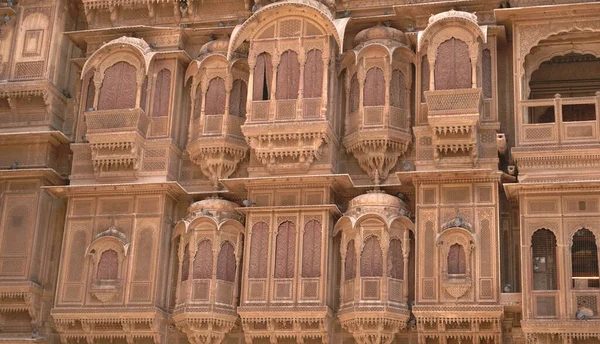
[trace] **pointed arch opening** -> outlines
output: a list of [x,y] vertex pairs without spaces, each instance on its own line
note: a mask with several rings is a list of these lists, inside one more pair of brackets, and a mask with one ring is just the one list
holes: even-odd
[[101,254],[97,269],[96,279],[99,281],[110,280],[118,280],[118,266],[119,262],[118,253],[112,249],[108,249]]
[[402,243],[399,239],[393,238],[395,239],[390,240],[390,244],[388,252],[388,261],[387,259],[388,267],[388,277],[395,279],[404,280],[404,259],[403,254]]
[[198,245],[194,260],[193,267],[193,279],[212,279],[213,263],[212,242],[209,240],[202,240]]
[[572,275],[572,287],[575,289],[581,289],[596,288],[600,287],[599,284],[598,255],[598,250],[595,235],[588,229],[582,228],[573,234],[571,251]]
[[249,278],[267,278],[268,252],[268,225],[264,222],[259,222],[253,225],[251,235],[250,257],[249,264]]
[[253,101],[262,101],[270,99],[270,95],[272,78],[273,68],[271,56],[267,53],[262,53],[257,56],[255,65],[254,69],[253,80]]
[[457,243],[450,246],[447,258],[447,266],[449,275],[466,275],[466,257],[465,250],[463,246]]
[[366,75],[365,80],[363,91],[363,106],[384,106],[386,94],[384,72],[379,68],[370,68]]
[[435,89],[438,90],[457,89],[472,88],[472,69],[468,45],[463,41],[453,37],[440,44],[437,51],[434,73]]
[[276,100],[293,100],[298,98],[300,68],[297,53],[291,50],[286,50],[281,56],[277,71]]
[[538,229],[532,236],[532,259],[533,289],[536,290],[557,290],[556,273],[556,249],[557,243],[556,238],[553,232],[547,229]]
[[356,275],[356,264],[357,260],[356,255],[355,242],[354,240],[350,240],[347,245],[346,251],[345,262],[345,281],[355,280]]
[[378,239],[374,236],[370,236],[365,240],[363,250],[361,254],[361,277],[382,277],[383,273],[382,262],[382,250]]
[[302,268],[302,278],[313,278],[321,276],[321,254],[322,242],[321,238],[322,234],[322,226],[320,221],[314,220],[310,220],[305,225],[303,237]]
[[286,221],[279,224],[276,242],[275,267],[274,274],[276,278],[293,278],[294,276],[295,255],[296,237],[296,233],[295,224],[290,221]]
[[217,264],[217,279],[220,280],[233,283],[235,281],[236,271],[236,261],[234,249],[233,245],[228,241],[227,241],[222,244],[218,257]]
[[137,85],[136,76],[137,74],[135,66],[123,61],[116,63],[105,70],[98,102],[98,110],[130,109],[136,107]]

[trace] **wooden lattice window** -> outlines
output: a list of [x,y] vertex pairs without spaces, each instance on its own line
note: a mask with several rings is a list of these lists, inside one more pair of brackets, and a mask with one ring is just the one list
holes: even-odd
[[441,44],[438,48],[435,65],[435,72],[434,77],[436,90],[472,88],[472,70],[468,45],[464,42],[453,37]]
[[363,102],[364,106],[381,106],[385,105],[385,98],[386,94],[384,73],[380,68],[374,67],[376,68],[372,68],[367,72],[364,85],[363,96],[364,97]]
[[304,72],[304,98],[316,98],[321,97],[322,93],[323,71],[323,66],[322,55],[321,51],[317,49],[313,49],[308,52],[306,56],[306,60]]
[[556,290],[556,238],[553,232],[547,229],[538,229],[532,236],[532,254],[533,258],[532,262],[533,280],[533,284],[534,290]]
[[350,86],[350,114],[354,113],[355,112],[359,109],[360,103],[360,88],[358,79],[357,74],[354,74],[351,79]]
[[390,84],[390,106],[401,108],[406,108],[407,91],[405,85],[405,77],[403,73],[399,70],[395,70],[392,72],[392,76]]
[[459,244],[454,244],[450,246],[447,258],[447,268],[448,274],[453,275],[462,275],[466,274],[466,258],[465,251],[463,246]]
[[277,76],[276,99],[281,100],[296,99],[298,98],[300,66],[296,52],[289,50],[281,54],[280,62],[277,71]]
[[365,240],[363,249],[361,255],[361,277],[382,277],[382,251],[378,240],[375,236],[371,236]]
[[424,93],[425,91],[429,91],[430,83],[430,68],[428,59],[426,54],[422,57],[421,64],[421,102],[424,103],[425,101],[425,97]]
[[387,262],[388,266],[388,276],[392,278],[397,279],[404,280],[404,259],[403,255],[402,244],[400,240],[396,239],[391,239],[388,254],[388,258]]
[[124,62],[119,62],[106,69],[100,92],[98,104],[98,110],[124,109],[135,108],[136,104],[137,88],[136,75],[136,71],[135,67],[128,63]]
[[258,222],[252,226],[250,253],[249,268],[249,278],[267,278],[268,250],[268,225],[264,222]]
[[296,235],[295,224],[290,221],[285,221],[279,225],[276,241],[275,268],[275,278],[294,278],[294,272]]
[[484,49],[482,53],[482,81],[483,95],[486,100],[492,98],[492,62],[491,53],[489,49]]
[[355,244],[354,240],[350,240],[347,245],[346,251],[345,262],[345,281],[353,280],[356,276],[356,261],[357,263]]
[[199,84],[196,88],[195,96],[195,100],[193,112],[193,118],[196,119],[200,118],[201,114],[202,103],[203,99],[202,94],[202,89],[200,85]]
[[263,53],[258,55],[256,59],[256,63],[254,68],[253,81],[253,101],[270,100],[270,95],[272,75],[273,68],[272,63],[271,57],[268,53]]
[[189,277],[189,266],[190,262],[189,251],[189,244],[186,244],[184,249],[183,256],[182,265],[181,280],[183,281],[187,281]]
[[212,277],[213,263],[212,242],[209,240],[202,240],[198,245],[193,265],[193,279],[211,279]]
[[221,77],[216,77],[209,82],[207,91],[205,99],[206,102],[205,107],[205,115],[221,115],[225,113],[225,100],[226,96],[225,81]]
[[310,220],[305,225],[303,237],[302,267],[302,277],[309,278],[316,277],[320,277],[321,271],[321,252],[322,242],[321,238],[322,234],[322,227],[321,222],[314,220]]
[[232,89],[230,94],[229,105],[229,115],[234,116],[241,117],[245,117],[246,113],[247,89],[247,85],[244,81],[240,79],[233,80]]
[[599,287],[598,254],[598,250],[594,234],[590,230],[583,228],[574,233],[573,237],[571,250],[572,268],[573,288],[587,288],[591,287],[595,288]]
[[153,106],[152,110],[153,112],[153,117],[163,117],[168,116],[169,111],[171,88],[171,71],[165,68],[159,71],[156,78],[154,91]]
[[221,249],[218,256],[217,265],[217,279],[229,282],[235,282],[236,266],[236,260],[233,246],[230,242],[226,241],[221,245]]
[[97,267],[97,274],[96,276],[97,280],[118,280],[118,253],[112,249],[108,249],[102,253]]

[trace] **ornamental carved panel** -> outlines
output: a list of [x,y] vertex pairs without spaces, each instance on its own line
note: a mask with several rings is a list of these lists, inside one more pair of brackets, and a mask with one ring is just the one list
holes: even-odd
[[253,225],[251,235],[249,269],[248,274],[249,278],[267,278],[268,258],[268,246],[269,236],[267,223],[263,222],[258,222]]
[[218,257],[217,264],[217,279],[222,281],[233,282],[235,281],[236,271],[236,260],[233,246],[228,240],[222,244]]
[[297,99],[298,95],[300,75],[300,65],[298,61],[297,53],[291,50],[288,50],[281,55],[277,71],[276,99],[280,100]]
[[277,233],[276,243],[275,266],[275,270],[274,274],[275,278],[293,278],[294,276],[295,257],[296,235],[295,224],[290,221],[285,221],[279,225]]
[[383,270],[382,252],[380,244],[378,239],[374,236],[369,236],[365,241],[360,261],[361,265],[361,269],[360,273],[361,277],[381,277]]
[[469,88],[472,86],[471,63],[469,55],[469,46],[464,42],[455,38],[451,38],[439,45],[437,53],[435,65],[435,89],[439,90]]
[[321,273],[321,258],[322,236],[322,227],[321,222],[314,220],[309,220],[305,225],[303,237],[302,268],[302,277],[309,278],[320,277]]
[[134,66],[126,62],[119,62],[106,69],[100,91],[98,106],[98,110],[127,109],[135,108],[137,88],[136,77],[137,72]]

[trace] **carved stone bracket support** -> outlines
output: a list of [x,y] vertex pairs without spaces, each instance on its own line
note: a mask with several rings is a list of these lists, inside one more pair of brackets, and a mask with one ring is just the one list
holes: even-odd
[[225,138],[218,139],[208,137],[204,138],[198,138],[194,140],[188,145],[187,150],[190,155],[191,160],[197,165],[199,165],[203,174],[209,178],[214,187],[218,187],[220,179],[228,178],[237,168],[240,161],[246,157],[247,147],[243,141]]

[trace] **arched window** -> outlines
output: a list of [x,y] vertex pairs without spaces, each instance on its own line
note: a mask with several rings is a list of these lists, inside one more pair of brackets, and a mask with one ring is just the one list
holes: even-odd
[[268,225],[264,222],[259,222],[254,224],[252,228],[250,253],[249,268],[249,278],[267,278],[268,250]]
[[306,56],[306,60],[304,74],[304,98],[316,98],[321,97],[322,92],[323,72],[323,67],[322,54],[320,50],[314,49],[308,52]]
[[183,256],[182,265],[181,280],[183,281],[187,281],[189,277],[189,244],[186,244],[184,249]]
[[406,108],[407,91],[405,85],[405,77],[403,73],[399,70],[395,70],[392,72],[392,76],[390,84],[390,106],[401,108]]
[[210,80],[207,91],[205,99],[206,103],[205,108],[205,115],[221,115],[225,113],[225,101],[226,95],[225,82],[221,77],[217,77]]
[[556,290],[556,237],[552,231],[545,229],[538,229],[532,236],[532,258],[533,284],[534,290]]
[[462,275],[466,274],[466,260],[465,251],[463,246],[459,244],[454,244],[450,246],[447,258],[447,266],[448,264],[447,273],[450,275]]
[[572,270],[573,286],[575,289],[586,288],[599,288],[598,251],[594,234],[588,229],[583,228],[574,233],[572,243],[571,253],[572,263]]
[[379,68],[374,67],[369,70],[366,75],[363,94],[364,98],[363,102],[364,106],[381,106],[385,105],[385,98],[386,92],[384,75],[383,71]]
[[196,119],[200,118],[201,114],[202,103],[203,99],[202,94],[202,90],[201,85],[197,85],[196,91],[195,94],[195,98],[193,118]]
[[153,117],[163,117],[168,116],[170,101],[170,97],[171,75],[171,71],[165,68],[160,70],[156,78],[155,85],[152,112],[153,110]]
[[396,239],[391,239],[389,248],[387,264],[388,262],[388,276],[392,278],[397,279],[404,280],[404,259],[403,255],[402,244],[400,240]]
[[422,57],[421,64],[421,102],[424,103],[425,101],[425,97],[424,93],[425,91],[429,91],[430,83],[430,68],[428,59],[426,54]]
[[472,88],[472,69],[469,54],[469,49],[467,43],[455,38],[451,38],[441,44],[438,48],[435,65],[435,86],[436,90]]
[[350,240],[347,245],[345,261],[345,281],[353,280],[356,276],[356,260],[357,262],[356,255],[355,244],[354,240]]
[[321,246],[322,226],[320,222],[316,220],[310,220],[305,225],[303,237],[302,267],[302,277],[308,278],[315,277],[320,277],[321,271]]
[[371,236],[366,239],[361,256],[361,277],[382,277],[382,251],[378,240],[375,236]]
[[297,99],[298,97],[300,66],[296,52],[289,50],[281,54],[280,62],[277,71],[277,76],[276,99],[280,100]]
[[97,280],[118,280],[118,255],[116,251],[110,249],[103,252],[100,258],[97,268]]
[[88,80],[88,84],[86,96],[86,103],[84,111],[88,111],[90,109],[94,108],[94,99],[96,90],[94,81],[93,79],[93,73],[90,74],[92,74],[89,78]]
[[491,53],[489,49],[484,49],[482,53],[482,81],[483,95],[486,100],[492,98],[492,64]]
[[193,279],[212,279],[213,261],[212,244],[210,240],[204,240],[199,243],[194,260],[193,267]]
[[246,113],[247,87],[247,85],[242,79],[237,79],[233,81],[232,88],[230,95],[229,104],[229,115],[234,116],[241,117],[245,117]]
[[253,81],[253,101],[270,100],[270,95],[272,75],[272,71],[273,69],[271,57],[268,53],[263,53],[258,55],[256,59],[256,63],[254,68]]
[[136,74],[136,68],[127,62],[119,62],[106,69],[100,91],[98,106],[98,110],[124,109],[135,108],[136,104],[137,89]]
[[359,109],[360,103],[360,88],[358,79],[356,74],[354,74],[351,79],[350,86],[350,114],[351,114],[355,112]]
[[217,265],[217,279],[222,281],[233,282],[235,281],[236,267],[236,260],[233,245],[228,241],[221,244],[221,249],[218,256]]
[[296,235],[294,222],[286,221],[279,225],[276,242],[275,269],[275,278],[294,278],[295,247],[295,235]]

